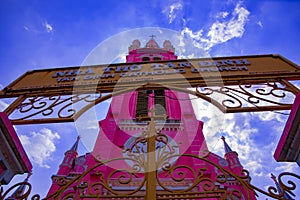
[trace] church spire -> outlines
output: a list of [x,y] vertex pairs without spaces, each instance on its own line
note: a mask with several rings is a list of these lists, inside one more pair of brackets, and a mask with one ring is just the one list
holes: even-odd
[[223,136],[220,138],[223,140],[225,153],[224,157],[227,162],[228,162],[230,167],[234,173],[239,174],[242,172],[243,168],[243,167],[240,163],[237,152],[232,150],[225,140],[225,137]]
[[77,152],[79,142],[80,138],[80,136],[78,136],[76,141],[69,151],[72,151]]
[[[271,173],[271,180],[272,178],[275,183],[276,187],[278,191],[278,194],[282,194],[283,191],[282,190],[277,180],[276,181],[276,176],[275,175]],[[293,198],[286,192],[284,192],[284,196],[283,194],[284,199],[293,200]],[[294,197],[294,194],[293,195]]]
[[78,153],[77,151],[80,138],[80,136],[78,136],[77,139],[71,148],[65,152],[65,156],[64,159],[61,164],[57,174],[60,175],[65,175],[67,176],[74,167],[76,156],[77,158]]
[[224,144],[225,154],[230,152],[234,152],[232,150],[225,140],[225,137],[223,136],[220,138],[222,139]]

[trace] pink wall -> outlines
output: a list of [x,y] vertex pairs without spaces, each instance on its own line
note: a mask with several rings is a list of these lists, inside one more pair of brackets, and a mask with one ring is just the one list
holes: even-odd
[[[124,145],[129,145],[130,141],[134,141],[134,137],[139,136],[143,131],[147,130],[147,123],[138,122],[134,119],[136,106],[137,92],[130,92],[125,94],[113,97],[112,101],[105,119],[99,122],[100,127],[100,131],[93,150],[90,154],[85,155],[85,163],[81,166],[86,166],[86,169],[90,169],[96,165],[94,158],[99,158],[104,162],[107,160],[113,160],[119,158],[126,158],[124,151]],[[206,142],[202,130],[203,126],[203,122],[197,120],[188,94],[169,90],[165,90],[166,103],[166,107],[169,123],[161,123],[157,122],[156,128],[161,130],[163,134],[168,135],[173,144],[177,144],[179,149],[178,153],[190,155],[203,156],[203,152],[208,152]],[[139,41],[135,40],[127,57],[127,62],[141,62],[143,57],[148,57],[152,58],[160,56],[162,60],[168,60],[177,59],[173,52],[158,47],[157,43],[152,38],[147,44],[145,48],[139,48]],[[189,166],[181,169],[186,175],[186,181],[194,176],[192,172],[188,167],[195,170],[198,175],[198,169],[205,169],[203,177],[209,178],[216,181],[216,176],[222,172],[207,162],[187,156],[182,156],[174,160],[177,166]],[[99,172],[104,172],[104,180],[114,169],[131,169],[130,162],[121,159],[109,163],[102,167],[96,169],[83,179],[92,184],[99,181]],[[210,152],[206,159],[221,166],[227,170],[239,174],[243,168],[239,162],[237,152],[231,152],[226,155],[228,161]],[[223,186],[229,190],[234,188],[242,191],[243,194],[247,194],[235,181],[223,183]],[[160,170],[158,173],[158,178],[166,181],[171,180],[171,176]],[[75,166],[70,172],[82,172],[83,167]],[[57,190],[57,184],[53,181],[53,188],[50,189],[49,194]],[[149,108],[153,107],[154,102],[150,95],[148,102]],[[144,174],[140,173],[133,179],[138,181]],[[203,191],[203,185],[200,184],[195,188],[199,191]],[[165,47],[172,49],[171,44],[167,42]],[[173,176],[178,178],[182,177],[182,174],[178,173]],[[252,193],[250,199],[256,199]],[[151,46],[155,46],[155,48],[147,48]],[[103,187],[100,191],[104,192]]]

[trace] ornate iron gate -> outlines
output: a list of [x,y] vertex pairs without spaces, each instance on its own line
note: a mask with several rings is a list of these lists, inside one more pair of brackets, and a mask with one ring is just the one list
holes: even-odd
[[[59,190],[44,199],[63,199],[67,200],[74,199],[146,199],[151,200],[156,199],[160,200],[167,199],[219,199],[223,200],[232,199],[252,199],[254,194],[261,193],[275,199],[286,199],[283,195],[287,192],[293,194],[292,191],[296,189],[296,184],[289,180],[287,186],[282,180],[283,177],[295,178],[300,180],[300,176],[292,173],[283,173],[279,175],[279,182],[277,187],[269,187],[267,192],[251,184],[250,179],[249,172],[244,170],[239,174],[232,173],[219,163],[216,163],[210,160],[210,152],[202,152],[202,155],[182,154],[176,153],[177,145],[169,145],[169,137],[155,130],[155,114],[153,114],[148,126],[148,130],[139,137],[137,137],[132,148],[124,149],[127,157],[104,160],[94,158],[97,164],[83,173],[72,178],[68,177],[60,177],[55,180],[60,187]],[[207,167],[192,168],[187,165],[178,165],[171,162],[182,157],[191,159],[195,159],[206,164],[202,166],[212,166],[219,172],[215,179],[207,176]],[[31,186],[27,181],[13,186],[5,192],[1,190],[0,200],[6,199],[12,191],[18,187],[22,187],[19,194],[15,194],[15,199],[26,199],[30,196]],[[103,173],[100,169],[108,163],[121,161],[127,161],[131,162],[131,167],[124,169],[114,169],[108,174]],[[220,186],[225,183],[238,184],[240,189],[233,189],[229,190]],[[91,174],[97,177],[98,181],[91,183],[85,181],[85,177]],[[139,141],[147,145],[147,152],[142,151],[141,149],[135,146]],[[131,188],[126,190],[121,190],[112,186],[116,183],[125,188]],[[39,200],[40,195],[33,195],[30,199]],[[164,144],[157,148],[157,142]],[[171,185],[180,185],[179,189]],[[163,173],[163,177],[158,175]],[[188,178],[187,174],[191,175]]]

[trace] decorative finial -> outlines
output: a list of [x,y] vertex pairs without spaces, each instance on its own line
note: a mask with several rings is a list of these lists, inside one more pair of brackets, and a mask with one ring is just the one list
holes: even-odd
[[155,36],[156,38],[156,36],[152,34],[153,35],[148,36],[152,38],[150,39],[154,39]]
[[276,183],[276,176],[275,175],[271,173],[271,177]]
[[229,145],[226,143],[225,138],[223,135],[221,138],[223,140],[224,144],[225,154],[231,152],[233,152]]
[[79,141],[81,137],[78,135],[76,140],[74,144],[71,148],[70,151],[74,151],[77,152]]

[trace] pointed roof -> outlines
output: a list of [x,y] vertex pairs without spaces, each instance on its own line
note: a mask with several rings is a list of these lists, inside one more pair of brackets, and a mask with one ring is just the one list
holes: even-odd
[[[278,194],[282,194],[282,190],[277,180],[276,181],[276,176],[275,175],[271,173],[271,177],[275,183],[276,187],[278,191]],[[283,197],[285,198],[283,199],[288,199],[293,200],[293,198],[285,191]],[[291,194],[294,196],[295,196],[293,193]]]
[[231,152],[233,152],[229,145],[226,143],[225,138],[223,135],[221,138],[222,139],[224,144],[225,154]]
[[71,147],[69,151],[73,151],[77,152],[79,142],[80,138],[80,136],[78,136],[76,141],[72,147]]

